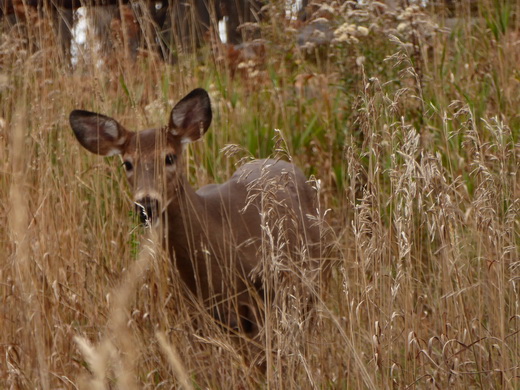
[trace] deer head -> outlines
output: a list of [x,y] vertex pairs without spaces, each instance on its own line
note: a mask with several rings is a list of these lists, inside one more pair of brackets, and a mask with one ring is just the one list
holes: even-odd
[[70,115],[70,124],[79,143],[90,152],[103,156],[122,155],[123,163],[129,183],[133,191],[137,211],[142,221],[152,224],[158,221],[161,213],[177,195],[183,179],[181,166],[183,145],[199,139],[209,128],[212,118],[210,99],[206,91],[199,88],[192,91],[175,105],[171,112],[168,125],[161,128],[150,129],[139,132],[128,131],[114,119],[103,115],[81,110],[73,110]]

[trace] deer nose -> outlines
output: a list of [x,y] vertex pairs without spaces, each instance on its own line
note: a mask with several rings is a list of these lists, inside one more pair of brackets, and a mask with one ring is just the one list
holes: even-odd
[[159,201],[156,199],[148,196],[139,199],[135,201],[136,212],[138,213],[141,223],[146,224],[152,225],[152,224],[159,216]]

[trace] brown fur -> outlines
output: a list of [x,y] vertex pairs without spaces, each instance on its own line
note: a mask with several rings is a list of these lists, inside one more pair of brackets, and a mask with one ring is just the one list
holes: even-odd
[[[211,120],[211,110],[206,92],[200,89],[192,92],[173,108],[168,127],[134,133],[126,130],[113,119],[97,114],[80,111],[71,112],[71,125],[80,143],[90,151],[104,155],[121,153],[126,166],[128,179],[134,193],[136,203],[141,205],[150,223],[161,227],[173,263],[189,292],[203,301],[215,316],[227,326],[251,335],[257,334],[262,322],[261,308],[264,296],[275,292],[264,290],[262,258],[268,260],[272,250],[281,251],[287,262],[302,258],[301,253],[307,251],[310,258],[317,257],[319,233],[306,216],[314,212],[312,192],[301,170],[288,162],[269,159],[252,161],[239,168],[226,183],[205,186],[196,191],[191,187],[183,173],[182,144],[199,138],[209,127]],[[275,249],[268,239],[281,242]]]

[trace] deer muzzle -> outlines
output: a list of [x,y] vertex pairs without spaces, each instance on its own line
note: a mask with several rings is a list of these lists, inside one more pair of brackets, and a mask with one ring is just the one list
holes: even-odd
[[141,223],[152,226],[159,218],[160,209],[159,200],[152,197],[146,196],[135,201],[135,205],[136,211],[140,219]]

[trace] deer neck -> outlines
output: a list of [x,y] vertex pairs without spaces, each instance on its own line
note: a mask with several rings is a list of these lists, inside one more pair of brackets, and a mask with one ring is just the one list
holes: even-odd
[[181,278],[193,293],[198,293],[202,288],[202,294],[205,295],[207,280],[207,272],[204,271],[206,266],[203,252],[210,244],[208,240],[210,223],[208,215],[205,209],[203,199],[198,195],[185,178],[180,178],[176,195],[167,207],[166,214],[166,228],[168,251]]

